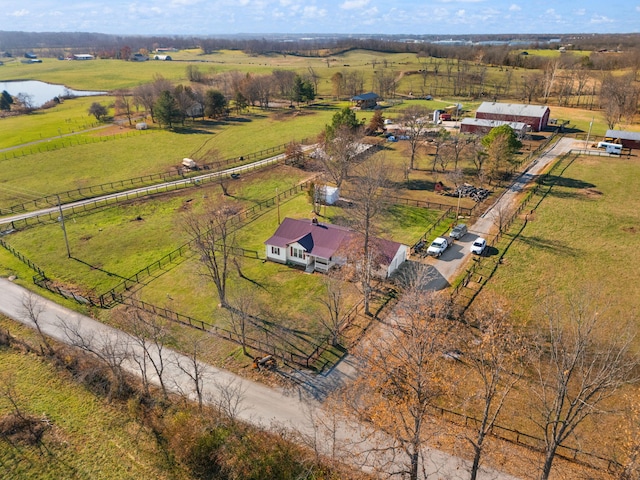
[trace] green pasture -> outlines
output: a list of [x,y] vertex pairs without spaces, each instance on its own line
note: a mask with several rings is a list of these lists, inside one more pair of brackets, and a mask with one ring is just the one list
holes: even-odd
[[[111,131],[116,133],[106,136],[100,130],[85,134],[93,136],[91,140],[72,137],[63,138],[66,147],[13,158],[10,152],[5,152],[6,158],[0,154],[0,207],[8,207],[45,195],[147,175],[166,172],[179,164],[184,157],[194,158],[198,161],[209,161],[243,156],[288,143],[294,140],[313,139],[331,119],[334,110],[328,109],[252,115],[231,119],[225,122],[196,122],[174,131],[158,129],[139,134],[126,135],[127,129]],[[43,149],[42,144],[29,147]],[[104,141],[92,143],[97,138]]]
[[98,96],[94,97],[78,97],[67,100],[53,108],[36,111],[30,114],[10,117],[0,118],[0,160],[6,155],[1,150],[32,142],[36,142],[44,140],[48,142],[54,141],[57,136],[73,133],[105,125],[96,122],[96,118],[88,114],[89,106],[94,102],[99,102],[106,105],[114,101],[108,97]]
[[640,263],[638,247],[640,200],[636,194],[640,189],[640,171],[637,158],[598,157],[590,156],[577,158],[564,172],[550,192],[541,202],[535,213],[534,220],[529,222],[523,232],[509,248],[505,261],[485,288],[509,299],[521,317],[536,322],[535,308],[544,296],[552,292],[563,295],[580,291],[594,292],[606,303],[611,303],[606,315],[629,317],[640,311],[640,286],[634,266]]
[[[68,259],[62,231],[59,224],[49,224],[24,230],[6,238],[8,242],[44,270],[51,278],[69,285],[76,285],[100,294],[186,243],[190,239],[184,230],[184,222],[189,213],[202,211],[206,205],[214,204],[225,200],[220,187],[216,183],[177,192],[155,200],[141,200],[115,206],[84,214],[66,216],[65,222],[72,258]],[[259,178],[252,178],[251,173],[229,184],[229,192],[240,209],[246,209],[267,198],[274,197],[277,187],[282,193],[309,175],[301,171],[284,166],[260,172]]]
[[[53,428],[44,438],[46,454],[36,448],[0,440],[0,474],[3,478],[52,480],[62,478],[134,479],[143,478],[174,479],[185,479],[189,476],[176,465],[170,465],[163,460],[149,431],[136,422],[124,410],[96,397],[85,388],[73,382],[36,357],[5,349],[0,349],[3,379],[12,379],[21,410],[39,418],[46,414]],[[13,410],[3,395],[0,399],[0,417]],[[15,323],[0,319],[0,324],[15,333],[20,329]]]

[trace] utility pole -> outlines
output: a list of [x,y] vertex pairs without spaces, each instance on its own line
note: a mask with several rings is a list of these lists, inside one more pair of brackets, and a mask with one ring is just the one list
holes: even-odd
[[277,210],[277,214],[278,224],[279,226],[281,222],[280,219],[280,204],[278,188],[276,188],[276,196]]
[[67,253],[68,258],[71,258],[71,256],[69,244],[66,229],[65,227],[64,216],[59,195],[56,194],[57,200],[58,200],[59,216],[59,220],[61,223],[61,225],[64,237]]
[[589,128],[587,136],[585,142],[585,151],[588,147],[588,144],[591,131],[594,119],[594,117],[592,117],[592,119],[589,125]]

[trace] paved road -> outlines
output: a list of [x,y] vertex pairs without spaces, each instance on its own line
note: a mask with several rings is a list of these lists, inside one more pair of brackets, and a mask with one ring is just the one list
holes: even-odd
[[[242,393],[242,408],[238,415],[241,419],[263,427],[286,426],[308,435],[319,434],[319,446],[330,449],[331,442],[327,432],[323,433],[313,429],[310,412],[321,417],[318,400],[314,396],[321,389],[330,388],[347,383],[358,371],[352,357],[348,356],[325,376],[299,377],[305,388],[288,391],[270,388],[207,365],[201,365],[207,372],[203,395],[208,402],[220,401],[220,385],[231,385]],[[142,358],[143,352],[131,337],[119,331],[43,298],[38,298],[44,308],[40,318],[44,332],[62,342],[70,343],[68,332],[62,325],[62,319],[68,325],[73,325],[86,338],[98,345],[113,341],[126,347],[130,358]],[[458,243],[431,265],[437,273],[432,288],[444,288],[469,257],[468,245],[476,236],[467,234],[468,239]],[[425,468],[429,474],[437,474],[438,478],[454,480],[468,478],[467,461],[430,448],[426,456],[430,460]],[[571,148],[573,140],[563,139],[536,161],[491,208],[497,208],[505,202],[512,202],[513,198],[526,182],[543,169],[557,156]],[[30,321],[25,319],[22,310],[22,301],[27,290],[5,279],[0,279],[0,313],[33,327]],[[167,382],[174,390],[193,393],[192,379],[178,365],[189,365],[189,360],[184,356],[171,350],[166,356],[171,359],[166,374]],[[357,444],[363,438],[356,427],[341,423],[336,438],[353,440]],[[484,470],[479,478],[483,480],[517,480],[516,478],[493,470]],[[484,234],[490,230],[491,222],[488,214],[471,227],[471,232]],[[130,360],[124,366],[134,374],[139,374],[134,361]],[[353,454],[352,461],[358,458],[357,454]],[[230,168],[227,173],[239,170]],[[366,447],[366,443],[362,443],[361,448]]]
[[[208,365],[199,364],[206,371],[203,391],[206,402],[215,404],[221,400],[220,392],[222,387],[240,392],[241,401],[238,418],[264,428],[276,428],[282,426],[309,436],[317,436],[318,447],[326,454],[330,454],[332,432],[315,429],[313,418],[325,417],[317,401],[304,395],[299,389],[288,391],[277,388],[270,388]],[[57,304],[50,300],[38,297],[38,302],[44,308],[38,320],[42,330],[48,335],[64,343],[70,343],[69,329],[80,334],[85,341],[89,341],[96,349],[113,342],[127,350],[130,360],[123,365],[133,374],[140,375],[133,357],[143,358],[143,351],[133,338],[124,333]],[[169,350],[163,355],[168,361],[164,382],[174,391],[193,394],[194,388],[190,360],[182,354]],[[461,480],[468,478],[467,468],[468,462],[434,449],[428,449],[426,456],[428,463],[425,468],[429,475],[438,474],[441,479]],[[22,301],[28,290],[6,279],[0,279],[0,313],[30,326],[35,327],[23,314]],[[340,422],[335,437],[350,444],[349,457],[342,460],[356,462],[362,459],[368,445],[357,425]],[[487,469],[480,476],[480,480],[518,480],[511,476]],[[337,448],[346,452],[347,447]],[[185,373],[183,368],[191,374]]]

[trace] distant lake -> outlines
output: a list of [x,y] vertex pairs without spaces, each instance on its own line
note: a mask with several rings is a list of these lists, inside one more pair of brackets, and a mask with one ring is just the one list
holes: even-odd
[[0,82],[0,92],[5,91],[16,98],[19,94],[25,94],[30,96],[31,102],[31,106],[37,108],[56,97],[69,97],[103,95],[108,92],[94,91],[86,91],[74,90],[61,85],[51,84],[39,81],[14,81]]

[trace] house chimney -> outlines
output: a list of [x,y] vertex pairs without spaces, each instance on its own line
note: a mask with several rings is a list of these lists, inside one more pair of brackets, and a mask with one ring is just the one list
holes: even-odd
[[318,220],[317,217],[314,216],[312,219],[312,224],[316,225],[318,224]]

